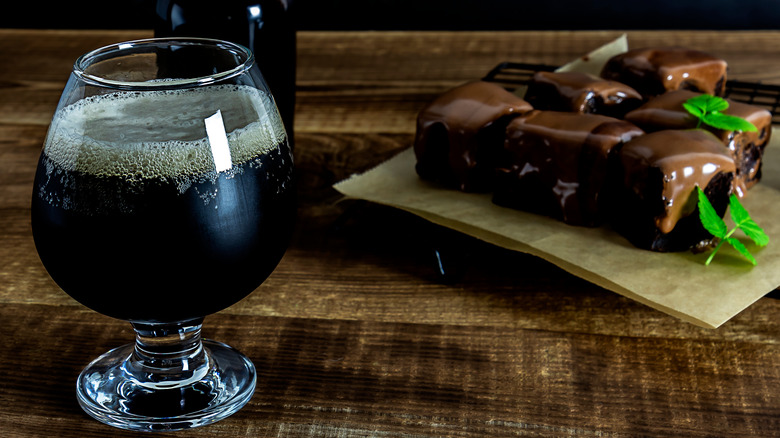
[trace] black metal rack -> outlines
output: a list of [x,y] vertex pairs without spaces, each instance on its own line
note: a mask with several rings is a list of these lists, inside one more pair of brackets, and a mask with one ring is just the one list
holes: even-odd
[[[735,80],[727,80],[723,96],[734,101],[760,106],[770,111],[773,116],[773,125],[780,125],[780,85],[765,84]],[[544,64],[539,64],[508,62],[502,62],[495,67],[481,79],[485,81],[498,83],[508,90],[513,91],[518,87],[528,84],[537,71],[553,71],[558,67]]]

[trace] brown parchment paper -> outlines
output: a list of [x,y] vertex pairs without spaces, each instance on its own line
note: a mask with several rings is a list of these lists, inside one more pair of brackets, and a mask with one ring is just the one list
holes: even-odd
[[[780,285],[780,221],[774,220],[780,213],[780,132],[774,130],[764,158],[763,181],[750,190],[742,203],[770,237],[770,245],[760,249],[748,241],[744,241],[759,263],[755,267],[729,247],[723,246],[709,266],[704,265],[708,253],[657,253],[636,248],[607,226],[596,228],[576,227],[539,215],[501,207],[492,203],[490,194],[472,194],[439,187],[420,179],[414,169],[416,161],[413,150],[409,148],[371,170],[338,183],[334,187],[345,196],[365,200],[406,210],[427,220],[502,247],[538,256],[585,280],[701,327],[716,328]],[[605,46],[624,51],[625,37]],[[592,69],[592,57],[585,57],[573,63],[585,62]],[[605,60],[609,55],[601,47],[598,54]],[[727,216],[727,225],[733,226]]]

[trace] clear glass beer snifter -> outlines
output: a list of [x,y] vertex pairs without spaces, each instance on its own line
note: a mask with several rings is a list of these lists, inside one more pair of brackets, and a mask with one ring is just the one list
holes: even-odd
[[31,206],[33,235],[41,261],[55,282],[74,299],[99,313],[131,322],[136,334],[135,342],[109,351],[89,364],[77,379],[77,398],[87,414],[109,425],[132,430],[178,430],[209,424],[235,413],[251,399],[257,376],[252,362],[233,347],[200,337],[204,317],[233,305],[257,288],[276,267],[287,247],[295,216],[293,161],[285,129],[272,96],[248,49],[228,42],[196,38],[159,38],[114,44],[83,55],[76,61],[50,126],[37,169]]

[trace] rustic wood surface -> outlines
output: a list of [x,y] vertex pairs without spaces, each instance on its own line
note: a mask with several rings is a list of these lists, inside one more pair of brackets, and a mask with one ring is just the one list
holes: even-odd
[[[426,224],[406,214],[374,205],[340,200],[331,184],[375,165],[412,144],[415,115],[422,105],[449,87],[480,77],[500,61],[561,64],[617,37],[620,32],[396,32],[328,33],[302,32],[299,37],[296,161],[300,174],[300,217],[294,241],[275,273],[250,296],[230,308],[206,319],[204,335],[233,345],[251,357],[260,371],[257,391],[246,408],[220,423],[184,433],[159,434],[163,436],[381,437],[500,436],[777,436],[780,432],[780,301],[764,297],[717,330],[699,328],[583,281],[533,257],[498,249]],[[82,413],[75,399],[75,380],[82,367],[99,354],[132,340],[130,325],[84,309],[57,288],[40,264],[31,239],[29,206],[34,169],[46,130],[74,60],[82,53],[108,43],[149,36],[149,31],[50,31],[0,30],[0,347],[0,437],[121,437],[134,435],[99,424]],[[709,51],[729,60],[731,78],[780,84],[780,32],[685,32],[630,32],[631,46],[678,44]],[[456,276],[443,278],[436,272],[432,248],[436,243],[450,244]]]

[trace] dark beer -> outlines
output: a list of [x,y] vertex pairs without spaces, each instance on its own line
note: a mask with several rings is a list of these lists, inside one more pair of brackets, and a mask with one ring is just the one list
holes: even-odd
[[[32,220],[35,242],[43,264],[60,287],[79,302],[103,314],[132,321],[169,322],[205,316],[234,304],[255,289],[273,270],[285,251],[293,224],[295,207],[292,156],[277,112],[265,113],[262,91],[212,88],[169,92],[152,92],[126,96],[108,95],[82,101],[56,114],[41,158],[35,180],[32,208]],[[204,121],[219,113],[229,149],[227,165],[215,147],[221,137],[210,133]],[[123,137],[133,140],[125,143],[113,139]]]

